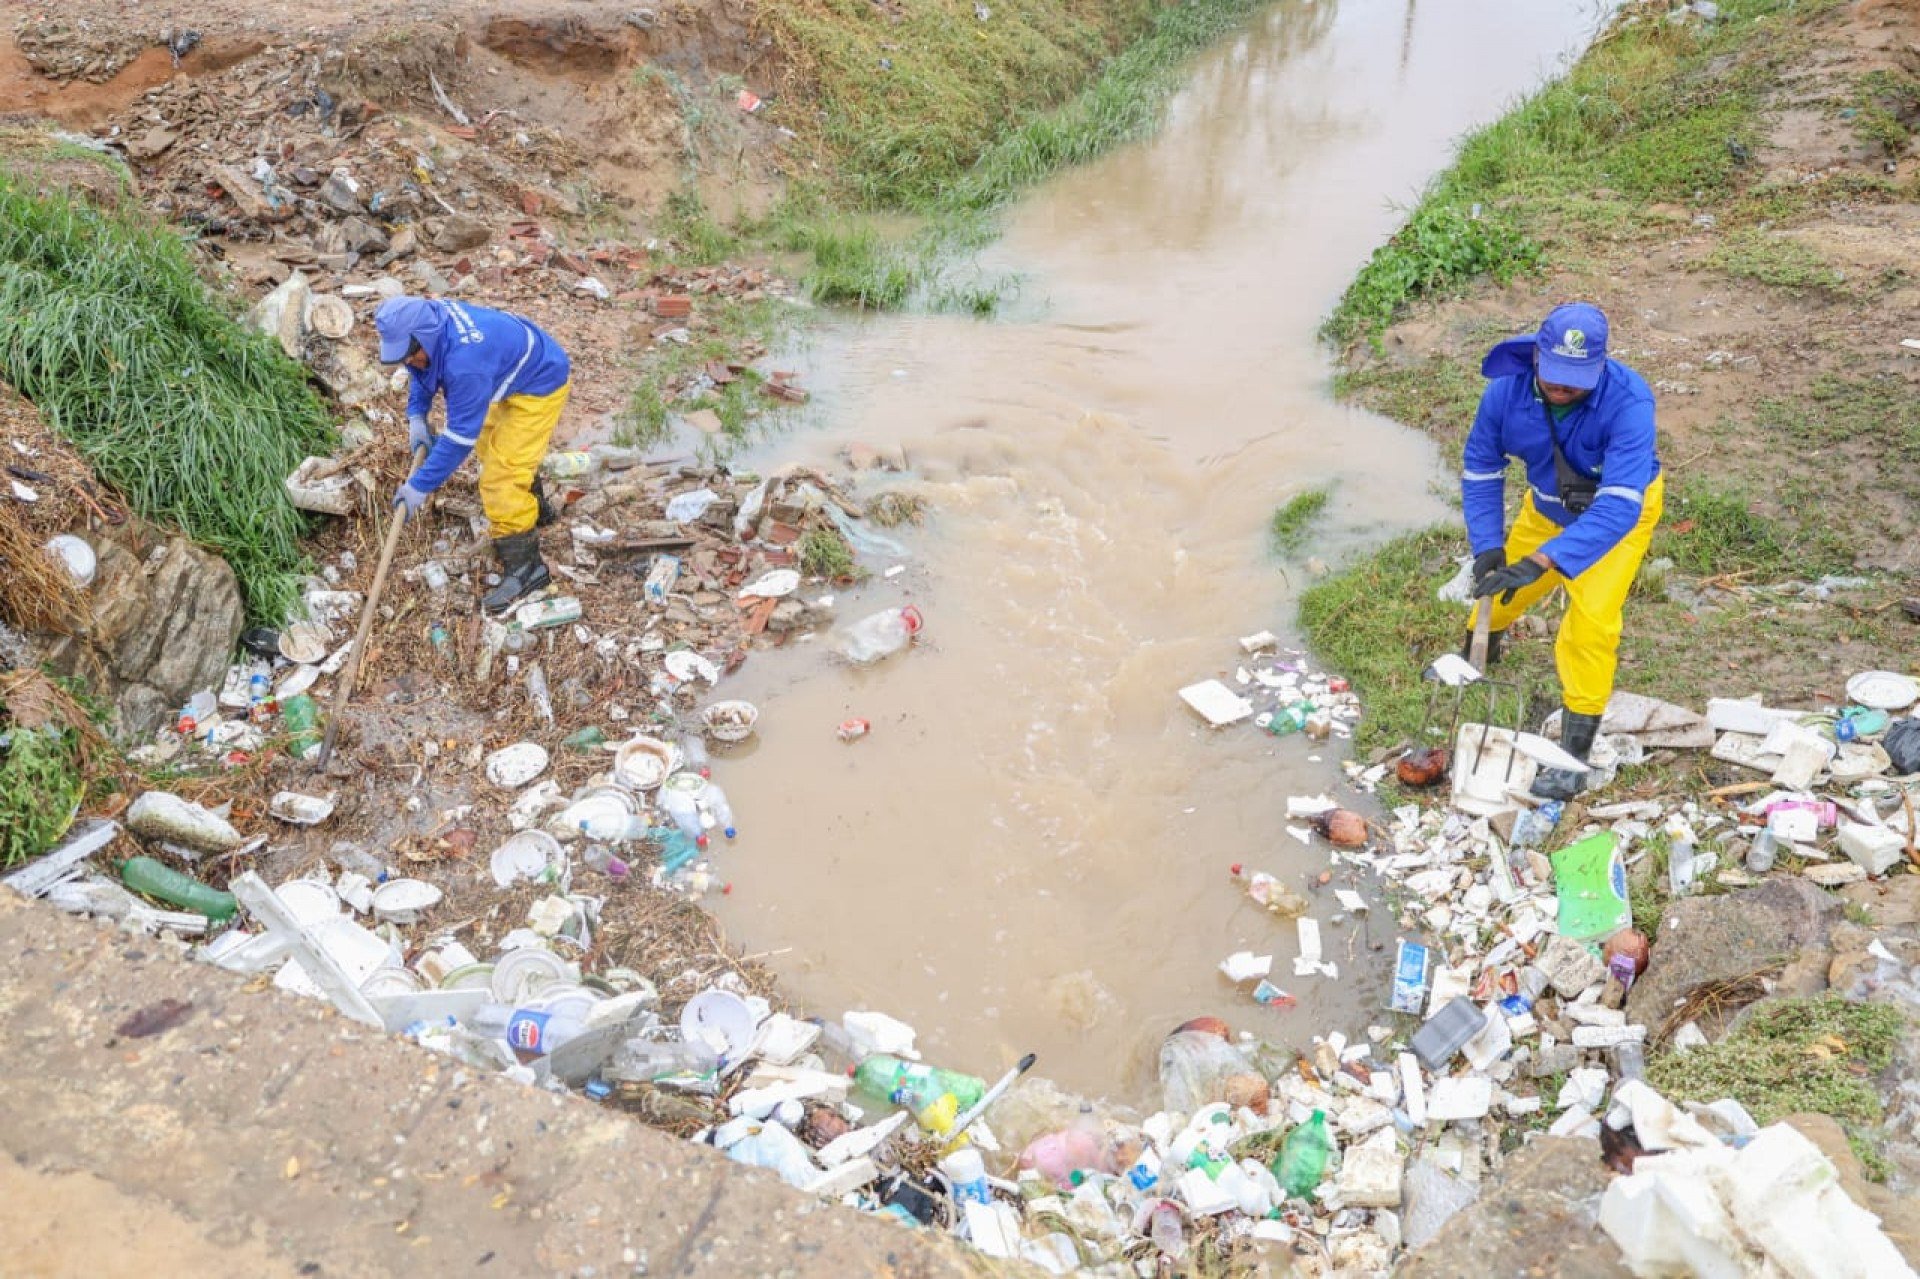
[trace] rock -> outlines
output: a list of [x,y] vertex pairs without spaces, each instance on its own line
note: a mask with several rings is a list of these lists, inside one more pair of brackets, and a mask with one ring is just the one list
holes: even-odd
[[338,212],[351,215],[360,213],[364,206],[364,200],[358,182],[344,169],[336,168],[321,187],[316,196],[323,203]]
[[418,233],[412,225],[404,225],[397,228],[390,237],[386,260],[389,261],[410,255],[415,252],[418,246]]
[[389,250],[389,238],[379,227],[364,217],[348,216],[337,225],[345,247],[348,251],[365,255],[383,254]]
[[387,375],[365,347],[352,343],[319,343],[307,362],[312,371],[344,407],[352,408],[379,398],[387,392]]
[[1823,888],[1834,888],[1864,881],[1869,877],[1865,867],[1852,862],[1841,863],[1807,866],[1802,873],[1805,879]]
[[297,360],[303,355],[305,337],[304,318],[311,290],[309,281],[301,271],[292,271],[286,280],[260,300],[247,314],[247,324],[259,331],[276,338],[286,355]]
[[227,562],[177,537],[144,562],[123,544],[103,537],[96,547],[100,563],[90,597],[91,623],[81,635],[60,637],[48,648],[48,660],[60,673],[84,676],[95,692],[114,704],[117,733],[126,738],[144,738],[196,691],[219,688],[246,617],[236,580]]
[[1546,975],[1553,989],[1565,999],[1575,998],[1588,987],[1605,979],[1605,968],[1587,945],[1556,933],[1542,950],[1536,964]]
[[1451,1174],[1430,1159],[1417,1157],[1406,1169],[1403,1180],[1405,1207],[1402,1217],[1403,1242],[1409,1250],[1418,1249],[1437,1234],[1443,1226],[1459,1212],[1475,1202],[1479,1194],[1477,1186]]
[[1396,1279],[1484,1279],[1488,1276],[1548,1274],[1589,1279],[1624,1279],[1629,1275],[1617,1247],[1594,1225],[1598,1199],[1609,1179],[1596,1139],[1540,1138],[1509,1157],[1496,1184],[1483,1189],[1478,1202],[1456,1212],[1433,1237],[1404,1257]]
[[490,237],[490,231],[485,223],[474,217],[457,213],[442,218],[428,219],[425,224],[429,242],[437,251],[455,253],[485,245]]
[[1345,1150],[1337,1181],[1338,1192],[1343,1203],[1351,1207],[1380,1208],[1397,1208],[1401,1201],[1403,1162],[1397,1146],[1397,1134],[1391,1126],[1380,1129],[1360,1143]]
[[1882,883],[1848,885],[1839,896],[1860,906],[1867,911],[1876,927],[1885,928],[1920,925],[1920,873],[1890,877]]
[[139,163],[157,158],[178,142],[178,134],[166,128],[156,126],[140,136],[127,142],[125,148],[128,158]]
[[1578,1066],[1582,1058],[1582,1052],[1568,1043],[1558,1043],[1553,1045],[1537,1048],[1529,1071],[1530,1076],[1536,1079],[1569,1072]]
[[1688,897],[1673,903],[1667,910],[1653,948],[1648,970],[1636,981],[1627,998],[1628,1020],[1658,1029],[1679,1002],[1704,985],[1751,974],[1808,945],[1823,945],[1842,908],[1840,901],[1800,878],[1780,877],[1741,892],[1717,896]]

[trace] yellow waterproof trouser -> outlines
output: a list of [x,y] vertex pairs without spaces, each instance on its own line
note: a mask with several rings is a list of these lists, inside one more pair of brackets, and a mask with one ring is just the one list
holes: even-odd
[[490,409],[475,447],[479,465],[478,489],[495,539],[527,531],[535,527],[539,507],[530,490],[538,467],[547,452],[550,438],[570,392],[570,382],[551,393],[538,396],[517,395],[505,398]]
[[[1570,579],[1557,572],[1548,572],[1531,585],[1516,592],[1510,604],[1495,596],[1490,629],[1501,631],[1555,588],[1565,587],[1569,603],[1556,640],[1555,657],[1565,708],[1575,714],[1603,714],[1613,689],[1625,601],[1663,509],[1664,477],[1657,477],[1645,491],[1641,517],[1613,549],[1579,576]],[[1537,511],[1528,493],[1508,537],[1505,552],[1509,563],[1534,552],[1562,530]]]

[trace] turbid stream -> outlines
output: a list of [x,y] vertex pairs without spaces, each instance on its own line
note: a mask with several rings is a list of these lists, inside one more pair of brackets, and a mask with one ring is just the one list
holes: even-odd
[[[1286,798],[1338,784],[1339,745],[1203,728],[1175,696],[1181,685],[1233,670],[1237,636],[1264,629],[1290,634],[1300,568],[1283,576],[1265,537],[1270,513],[1292,492],[1330,482],[1336,493],[1311,550],[1330,559],[1361,543],[1447,515],[1440,493],[1454,466],[1411,430],[1331,403],[1317,323],[1459,136],[1551,73],[1597,24],[1593,0],[1284,0],[1198,63],[1158,137],[1047,184],[1014,210],[988,264],[1026,277],[1014,318],[991,323],[923,315],[835,323],[805,354],[816,401],[807,425],[749,460],[763,466],[828,457],[851,441],[903,444],[933,516],[909,541],[908,571],[838,594],[844,619],[910,598],[928,618],[922,644],[868,672],[832,664],[823,639],[754,660],[728,687],[763,706],[762,733],[748,753],[720,762],[744,835],[721,859],[734,895],[714,902],[736,943],[773,956],[791,994],[818,1011],[876,1007],[915,1024],[928,1058],[991,1076],[1027,1049],[1040,1053],[1039,1073],[1088,1093],[1145,1101],[1157,1042],[1179,1020],[1209,1012],[1282,1043],[1334,1026],[1357,1032],[1380,1004],[1394,932],[1384,915],[1364,935],[1325,923],[1337,904],[1316,902],[1341,979],[1291,976],[1294,930],[1248,903],[1226,869],[1241,860],[1300,885],[1327,860],[1283,833]],[[1276,955],[1275,979],[1300,998],[1292,1012],[1261,1009],[1215,970],[1240,948]],[[833,727],[851,714],[873,721],[868,739],[842,746]]]

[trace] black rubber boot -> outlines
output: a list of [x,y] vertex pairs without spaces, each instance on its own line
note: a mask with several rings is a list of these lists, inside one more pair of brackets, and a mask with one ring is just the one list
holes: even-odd
[[[1486,663],[1489,668],[1496,662],[1500,654],[1504,637],[1504,630],[1489,631]],[[1458,655],[1463,659],[1470,659],[1470,652],[1472,644],[1472,633],[1470,630],[1463,640]]]
[[[1602,716],[1576,713],[1562,709],[1561,747],[1584,763],[1589,758]],[[1589,772],[1549,768],[1540,771],[1529,791],[1538,798],[1563,801],[1570,800],[1584,788]]]
[[538,511],[535,528],[540,529],[548,527],[558,520],[560,512],[559,508],[551,502],[545,493],[541,477],[536,473],[532,481],[530,490],[537,503]]
[[483,607],[489,614],[500,614],[528,595],[545,587],[551,582],[551,575],[541,556],[536,530],[527,531],[494,540],[494,549],[502,569],[502,581],[483,599]]

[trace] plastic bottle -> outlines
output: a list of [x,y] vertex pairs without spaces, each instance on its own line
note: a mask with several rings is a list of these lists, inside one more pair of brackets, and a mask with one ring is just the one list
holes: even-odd
[[585,1032],[586,1026],[582,1018],[572,1012],[550,1012],[495,1003],[481,1004],[464,1020],[468,1029],[484,1037],[503,1040],[522,1057],[544,1056]]
[[555,721],[548,683],[542,665],[536,661],[530,668],[527,680],[527,686],[530,700],[536,712],[549,725]]
[[682,751],[684,760],[683,768],[697,773],[703,778],[711,778],[710,756],[702,734],[694,732],[687,732],[680,735],[678,743]]
[[701,821],[697,799],[685,792],[674,787],[662,786],[660,790],[660,805],[679,832],[703,850],[709,843]]
[[257,706],[271,698],[271,681],[267,673],[256,670],[249,675],[249,706]]
[[864,1059],[852,1073],[856,1083],[867,1092],[884,1097],[917,1113],[925,1109],[944,1094],[952,1094],[962,1111],[979,1101],[986,1089],[986,1083],[979,1078],[883,1054],[873,1054]]
[[583,859],[590,868],[613,879],[624,879],[631,871],[626,862],[612,855],[611,851],[602,844],[589,844],[584,850]]
[[1307,1123],[1298,1126],[1287,1136],[1280,1155],[1274,1162],[1272,1171],[1290,1198],[1307,1198],[1320,1183],[1331,1147],[1323,1111],[1315,1109]]
[[309,694],[302,693],[281,702],[282,720],[289,736],[289,748],[298,757],[303,757],[320,743],[320,735],[318,728],[319,714],[317,705]]
[[664,1042],[634,1037],[622,1044],[602,1073],[608,1079],[620,1081],[649,1082],[677,1076],[711,1076],[719,1069],[719,1057],[704,1044],[687,1041]]
[[123,882],[132,890],[204,916],[215,923],[229,919],[237,912],[237,901],[232,894],[211,887],[150,857],[136,856],[122,863],[120,871]]
[[987,1179],[983,1158],[978,1150],[971,1146],[964,1146],[942,1159],[939,1166],[953,1184],[955,1199],[960,1202],[972,1201],[984,1204],[991,1201],[991,1191]]
[[1747,852],[1745,860],[1747,869],[1756,874],[1762,874],[1772,869],[1778,852],[1778,840],[1771,830],[1763,827],[1754,838]]
[[857,664],[871,664],[906,648],[925,623],[916,607],[906,606],[874,613],[849,627],[837,638],[836,647],[841,654]]
[[194,734],[199,727],[211,724],[217,718],[218,704],[216,695],[212,692],[203,690],[192,697],[180,713],[176,728],[184,736]]
[[1510,843],[1513,848],[1538,847],[1550,836],[1564,810],[1564,804],[1558,800],[1546,802],[1535,809],[1521,812],[1514,822]]
[[701,798],[728,841],[736,838],[737,832],[733,814],[724,791],[718,784],[710,782],[702,793]]

